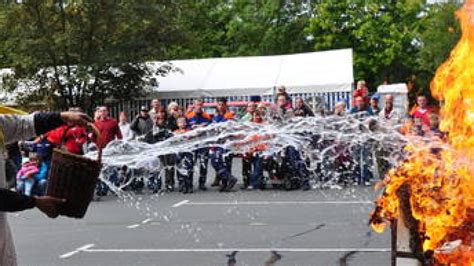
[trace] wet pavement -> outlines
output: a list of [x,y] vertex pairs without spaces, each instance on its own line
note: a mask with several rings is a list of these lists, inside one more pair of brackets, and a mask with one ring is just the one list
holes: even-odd
[[107,196],[100,201],[92,203],[86,217],[80,220],[65,218],[50,220],[36,210],[32,210],[9,216],[14,235],[20,265],[378,265],[390,265],[390,233],[378,234],[371,231],[367,224],[375,193],[372,188],[350,187],[341,190],[337,189],[302,191],[241,191],[230,193],[220,193],[214,190],[184,195],[176,192],[157,196],[141,195],[135,197],[141,204],[122,203],[114,196]]

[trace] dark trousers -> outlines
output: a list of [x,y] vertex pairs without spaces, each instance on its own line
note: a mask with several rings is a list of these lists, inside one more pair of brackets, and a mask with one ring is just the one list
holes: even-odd
[[184,188],[191,189],[193,188],[193,179],[194,157],[192,153],[179,153],[177,156],[176,161],[177,175],[180,188]]
[[252,166],[252,162],[250,157],[245,157],[245,155],[242,159],[242,169],[243,183],[246,188],[248,186],[250,182],[249,183],[251,172]]
[[195,152],[196,158],[196,163],[199,163],[199,185],[203,187],[206,183],[207,179],[207,174],[209,159],[209,149],[207,148],[200,148]]
[[173,154],[168,154],[170,155],[166,155],[160,156],[160,161],[163,167],[165,167],[164,171],[165,173],[165,185],[167,186],[174,187],[175,182],[174,178],[175,174],[175,167],[174,169],[175,161],[175,155]]
[[231,175],[231,173],[229,165],[229,158],[227,158],[231,156],[226,156],[224,155],[226,151],[222,148],[218,147],[215,147],[210,150],[210,154],[211,164],[215,170],[217,175],[219,179],[224,181],[228,180]]
[[257,154],[252,157],[251,162],[252,167],[253,165],[253,170],[250,175],[249,180],[249,185],[250,185],[254,188],[259,188],[262,182],[264,161],[263,157],[262,157]]

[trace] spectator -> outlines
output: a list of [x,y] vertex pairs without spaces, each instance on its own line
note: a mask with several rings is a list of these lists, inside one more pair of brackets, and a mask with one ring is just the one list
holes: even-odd
[[191,127],[194,128],[201,126],[205,126],[212,122],[212,117],[208,113],[203,110],[203,101],[199,99],[198,99],[194,101],[193,106],[193,111],[187,114],[187,118],[189,122]]
[[430,123],[430,129],[428,133],[428,136],[433,136],[443,139],[445,138],[446,134],[441,131],[439,127],[440,120],[438,115],[434,113],[432,113],[429,115]]
[[[371,152],[369,147],[371,147],[370,143],[359,143],[355,146],[354,144],[353,157],[355,167],[354,176],[355,181],[359,184],[363,184],[370,187],[370,178],[369,165],[371,161]],[[351,113],[362,117],[369,116],[373,115],[371,108],[367,106],[366,102],[362,96],[358,96],[355,100],[355,106],[351,111]]]
[[371,109],[366,103],[366,102],[362,96],[359,96],[355,98],[355,106],[351,109],[351,113],[354,114],[358,114],[363,113],[366,115],[373,115],[373,113]]
[[157,99],[153,99],[151,102],[151,109],[149,113],[153,122],[156,121],[155,117],[161,109],[162,107],[160,101]]
[[94,112],[94,121],[96,121],[100,119],[100,113],[99,111],[100,107],[97,107],[95,111]]
[[[64,144],[67,151],[74,154],[83,155],[83,146],[87,141],[87,128],[81,125],[75,125],[70,123],[59,127],[49,132],[45,135],[46,139],[55,147],[60,147]],[[81,108],[70,108],[69,111],[74,112],[81,112]]]
[[371,97],[370,102],[370,107],[374,115],[378,115],[380,112],[381,111],[379,105],[380,96],[379,94],[375,94]]
[[267,112],[265,104],[261,103],[257,106],[256,112],[255,112],[253,117],[251,121],[251,122],[256,123],[262,123],[266,122],[266,116]]
[[421,119],[422,124],[428,127],[430,126],[430,121],[429,116],[431,113],[435,113],[435,109],[433,107],[429,106],[428,105],[428,101],[425,95],[419,95],[417,98],[417,105],[415,106],[414,107],[410,113],[411,116],[416,119],[417,118]]
[[[187,117],[190,124],[192,128],[202,127],[207,125],[212,122],[212,117],[207,113],[203,111],[203,100],[198,99],[193,102],[193,111],[189,113]],[[204,191],[208,189],[206,188],[207,176],[207,171],[209,159],[209,152],[208,148],[201,148],[196,151],[196,156],[199,163],[199,169],[200,167],[199,176],[199,189]]]
[[256,110],[257,104],[254,102],[250,102],[247,104],[246,113],[241,119],[241,121],[246,122],[247,122],[251,121]]
[[94,124],[98,129],[100,134],[100,139],[96,139],[96,143],[100,148],[104,148],[107,144],[116,139],[122,139],[122,135],[120,129],[116,120],[109,117],[108,110],[106,106],[101,106],[98,110],[98,120]]
[[286,100],[286,105],[283,107],[286,109],[292,109],[293,107],[292,100],[288,93],[287,94],[286,88],[285,86],[281,86],[277,88],[277,97],[275,101],[279,100],[278,99],[278,96],[282,95],[285,96]]
[[177,123],[176,119],[182,116],[182,114],[179,110],[180,108],[177,102],[172,102],[168,104],[167,110],[168,114],[167,125],[169,129],[169,130],[174,131],[178,129]]
[[303,117],[314,116],[314,112],[311,109],[305,102],[301,97],[297,97],[299,98],[296,98],[296,105],[294,111],[294,115],[299,117]]
[[130,128],[137,137],[142,136],[148,133],[152,130],[153,126],[153,121],[150,115],[149,116],[149,111],[147,107],[146,106],[142,106],[140,110],[140,112],[135,118],[130,125]]
[[[151,131],[144,135],[140,139],[150,144],[154,144],[165,140],[172,136],[171,133],[167,127],[166,122],[167,120],[166,113],[163,108],[156,114],[155,118],[155,122]],[[171,181],[169,180],[174,178],[174,169],[170,169],[167,167],[172,167],[174,164],[174,160],[169,158],[174,158],[174,155],[164,155],[159,157],[163,167],[165,167],[165,181],[167,182],[167,186],[169,186]],[[159,172],[153,172],[150,177],[148,185],[153,193],[157,193],[161,188],[162,183],[161,179]],[[167,187],[167,189],[171,191],[173,187]]]
[[[251,162],[250,157],[246,156],[245,155],[242,159],[242,169],[243,183],[242,188],[245,189],[249,186],[249,183],[252,165]],[[257,108],[257,106],[256,102],[252,101],[247,104],[246,113],[241,119],[241,121],[246,122],[250,122],[254,120],[254,116],[256,112]]]
[[353,100],[352,105],[355,106],[357,97],[362,97],[366,105],[368,105],[369,104],[368,89],[366,86],[366,82],[363,80],[361,80],[357,82],[357,87],[355,91],[354,89],[353,96]]
[[39,172],[39,167],[41,162],[39,157],[35,153],[30,153],[29,161],[23,164],[17,174],[17,191],[22,194],[28,196],[32,196],[32,191],[35,184],[35,180],[34,175]]
[[219,98],[217,102],[216,113],[212,120],[215,122],[220,123],[218,122],[223,122],[234,119],[234,114],[230,111],[228,110],[227,105],[227,99],[223,98]]
[[47,133],[45,137],[52,145],[56,147],[60,147],[63,143],[67,151],[71,153],[76,154],[83,155],[83,146],[87,141],[87,131],[85,127],[77,125],[65,125],[58,128]]
[[124,112],[120,112],[119,117],[119,124],[120,130],[122,134],[123,139],[128,140],[130,140],[134,138],[134,134],[130,127],[130,123],[128,121],[128,117],[126,113]]
[[[223,180],[222,175],[228,176],[226,175],[231,172],[232,157],[229,155],[224,156],[225,150],[219,147],[211,148],[212,153],[210,153],[211,164],[214,168],[216,173],[215,179],[211,186],[215,187],[220,186],[221,181],[227,182],[225,176]],[[234,116],[232,112],[227,109],[227,98],[220,98],[217,100],[216,113],[211,120],[215,123],[220,123],[228,121],[233,120]],[[225,166],[226,170],[220,170]]]
[[293,109],[289,108],[288,101],[288,97],[283,94],[279,94],[277,98],[276,110],[274,110],[273,119],[280,120],[286,120],[293,117],[294,115]]
[[33,175],[35,182],[34,195],[41,196],[45,195],[46,193],[47,179],[50,167],[50,163],[46,162],[42,160],[41,159],[39,167],[39,171]]
[[394,108],[394,96],[389,94],[384,97],[384,108],[380,111],[379,116],[382,120],[390,121],[391,123],[396,124],[400,123],[401,121],[401,116]]
[[341,101],[335,104],[334,112],[334,115],[340,116],[344,116],[346,113],[346,103],[345,101]]
[[[179,184],[179,191],[185,193],[193,193],[193,179],[194,157],[191,152],[182,152],[177,155],[176,161],[178,182]],[[174,134],[181,134],[185,133],[189,131],[187,124],[187,121],[185,117],[181,117],[177,119],[177,123],[178,129],[174,131]]]

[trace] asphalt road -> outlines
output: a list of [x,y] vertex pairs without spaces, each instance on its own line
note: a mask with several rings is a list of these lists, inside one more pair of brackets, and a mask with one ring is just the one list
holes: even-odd
[[226,255],[236,251],[236,265],[263,265],[272,256],[270,251],[275,250],[283,256],[275,265],[390,265],[390,233],[379,234],[372,232],[367,225],[368,215],[373,206],[371,202],[375,196],[372,188],[357,187],[339,190],[285,191],[242,191],[224,194],[212,190],[185,195],[176,192],[157,196],[141,195],[125,202],[112,195],[92,203],[86,217],[80,220],[66,218],[48,219],[36,210],[31,210],[9,216],[16,244],[19,265],[210,265],[229,265]]

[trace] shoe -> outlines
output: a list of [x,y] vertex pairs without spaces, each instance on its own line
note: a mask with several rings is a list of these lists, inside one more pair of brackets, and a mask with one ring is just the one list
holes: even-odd
[[225,192],[227,188],[227,180],[225,179],[223,180],[222,181],[220,187],[219,192]]
[[205,185],[201,184],[200,186],[199,184],[199,190],[203,191],[207,191],[207,187]]
[[311,189],[310,185],[309,184],[305,184],[302,186],[302,190],[305,191],[307,191]]
[[174,190],[174,186],[170,185],[166,185],[166,191],[169,192],[173,192]]
[[372,186],[372,185],[369,181],[365,181],[364,184],[364,185],[368,187]]
[[221,181],[220,183],[221,179],[217,177],[216,178],[214,181],[211,185],[211,187],[219,187],[221,184],[220,185]]
[[231,177],[229,181],[226,183],[228,183],[225,189],[226,192],[230,192],[237,182],[237,178],[233,177]]

